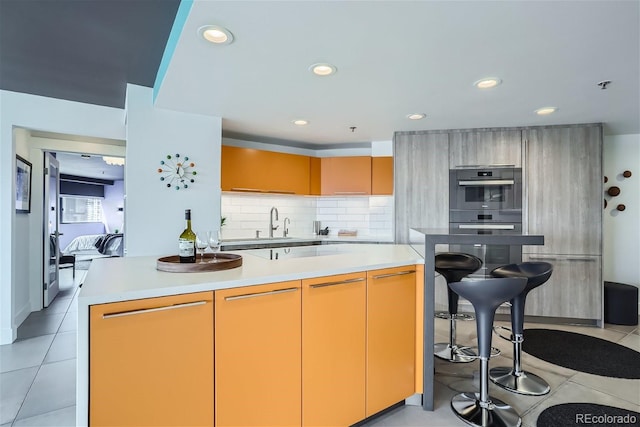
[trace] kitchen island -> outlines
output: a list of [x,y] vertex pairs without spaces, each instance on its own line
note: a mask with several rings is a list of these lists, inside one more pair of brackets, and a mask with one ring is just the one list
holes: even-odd
[[[78,299],[77,425],[113,423],[113,419],[154,423],[144,412],[147,408],[165,424],[214,424],[218,425],[251,424],[251,414],[270,419],[273,425],[354,424],[415,393],[416,351],[416,285],[422,286],[422,257],[408,245],[344,244],[293,248],[275,261],[263,250],[236,252],[244,257],[240,268],[204,273],[169,273],[156,270],[156,257],[130,257],[96,260],[89,270]],[[331,342],[355,349],[343,352],[326,369],[327,359],[336,356]],[[264,395],[259,387],[277,384],[279,396]],[[243,364],[247,355],[260,355],[249,364]],[[334,409],[326,406],[333,399],[341,403]],[[274,365],[256,370],[254,363]],[[197,398],[180,394],[192,389]],[[402,352],[389,356],[389,348]]]

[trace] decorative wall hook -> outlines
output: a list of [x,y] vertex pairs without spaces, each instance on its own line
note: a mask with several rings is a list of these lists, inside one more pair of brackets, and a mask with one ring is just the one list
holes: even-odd
[[615,197],[619,195],[621,191],[620,192],[620,188],[616,186],[612,186],[607,190],[607,194],[613,197]]

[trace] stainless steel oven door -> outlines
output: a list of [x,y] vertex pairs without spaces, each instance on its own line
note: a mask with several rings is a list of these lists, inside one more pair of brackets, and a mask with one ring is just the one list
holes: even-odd
[[451,170],[450,175],[450,209],[465,210],[477,210],[486,209],[497,210],[520,209],[522,205],[521,174],[521,169],[517,168],[493,169],[479,169]]

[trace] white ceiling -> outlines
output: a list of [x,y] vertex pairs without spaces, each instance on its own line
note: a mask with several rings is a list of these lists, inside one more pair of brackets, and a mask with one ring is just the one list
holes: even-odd
[[80,154],[73,153],[57,152],[55,157],[59,162],[61,175],[62,174],[110,180],[122,180],[124,177],[124,166],[109,165],[104,161],[102,156],[98,155],[84,155],[89,157],[84,157]]
[[[223,117],[224,133],[322,145],[390,140],[394,131],[604,122],[607,134],[640,134],[640,1],[620,1],[231,1],[195,0],[155,103],[158,107]],[[209,24],[225,26],[236,38],[231,45],[210,45],[197,35],[198,27]],[[335,75],[321,78],[308,71],[310,64],[329,61],[339,69]],[[471,84],[486,76],[500,77],[504,82],[494,89],[481,91]],[[545,106],[559,107],[557,113],[543,118],[534,114],[535,109]],[[410,122],[405,115],[416,112],[427,113],[427,119]],[[311,123],[303,128],[292,125],[292,119],[305,118]],[[596,86],[602,80],[613,81],[605,91]]]

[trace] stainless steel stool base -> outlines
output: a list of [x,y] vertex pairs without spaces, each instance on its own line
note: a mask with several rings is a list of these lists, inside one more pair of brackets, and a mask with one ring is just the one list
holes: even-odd
[[480,401],[480,393],[467,392],[458,394],[452,397],[451,402],[452,409],[457,416],[469,425],[483,427],[518,427],[522,425],[521,419],[517,412],[509,405],[495,398],[489,397],[489,403],[486,408],[483,408]]
[[546,395],[550,390],[549,385],[541,378],[534,374],[524,371],[519,375],[515,375],[512,367],[496,367],[489,370],[489,374],[490,380],[497,385],[509,391],[520,394],[534,396]]
[[438,343],[434,345],[434,355],[439,358],[453,363],[467,363],[475,361],[478,357],[477,354],[467,347],[458,347],[456,346],[452,347],[447,343]]
[[[456,320],[466,321],[470,321],[475,320],[475,316],[471,314],[463,313],[458,313],[454,315],[453,315]],[[452,315],[447,311],[439,311],[435,313],[434,317],[436,318],[448,320],[451,319]]]
[[[496,357],[500,355],[501,355],[501,350],[495,347],[491,347],[490,354],[490,358]],[[466,347],[464,348],[469,349],[473,352],[477,354],[478,352],[478,348],[477,346],[473,346],[471,347]]]

